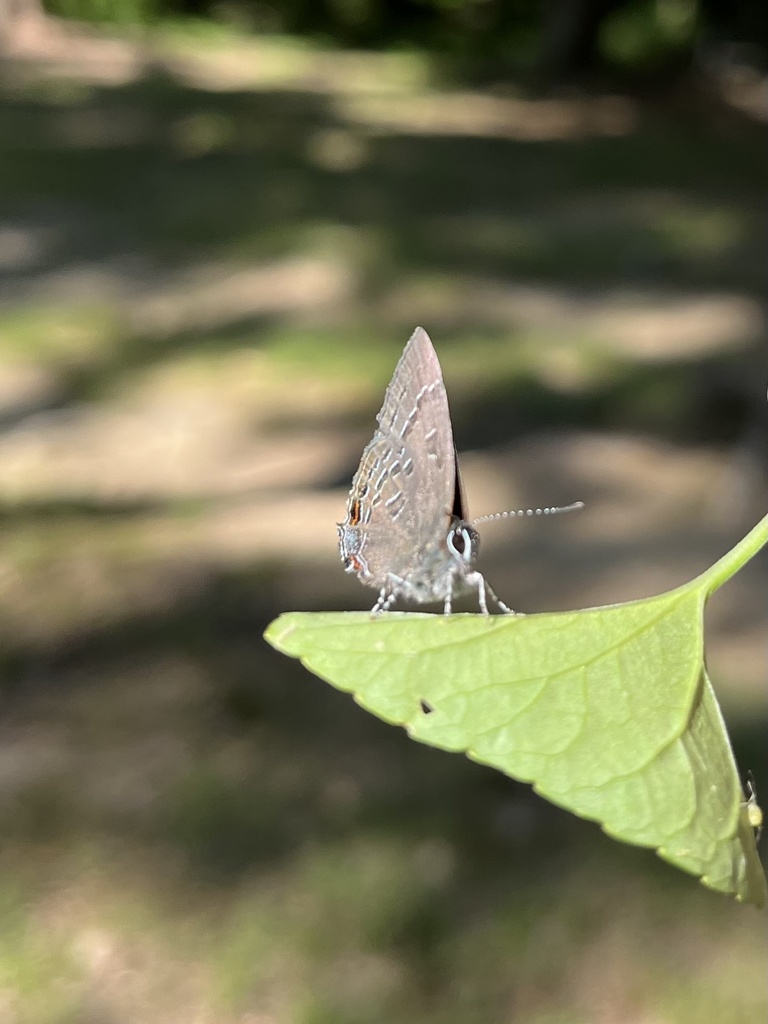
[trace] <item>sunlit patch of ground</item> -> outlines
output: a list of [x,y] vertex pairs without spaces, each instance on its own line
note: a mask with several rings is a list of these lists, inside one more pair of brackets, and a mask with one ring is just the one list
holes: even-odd
[[[585,500],[584,511],[550,521],[484,525],[485,569],[502,598],[526,612],[640,598],[688,580],[717,558],[765,512],[764,301],[766,276],[759,212],[766,175],[764,144],[742,123],[724,140],[711,126],[616,96],[547,101],[434,87],[429,62],[414,55],[341,55],[284,42],[166,30],[143,39],[107,39],[96,30],[29,43],[4,70],[0,132],[0,631],[4,700],[0,723],[0,1019],[11,1024],[411,1024],[742,1024],[764,1017],[765,932],[757,914],[719,899],[645,853],[620,846],[511,783],[463,759],[417,746],[266,648],[259,633],[284,608],[367,607],[376,596],[343,573],[335,543],[349,482],[401,348],[417,322],[430,329],[443,363],[472,513]],[[715,596],[709,611],[708,667],[731,722],[741,767],[761,771],[766,716],[764,570],[753,565]]]

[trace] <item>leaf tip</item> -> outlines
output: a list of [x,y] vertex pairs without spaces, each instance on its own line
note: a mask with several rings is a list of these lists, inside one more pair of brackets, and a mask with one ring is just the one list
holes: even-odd
[[294,629],[291,613],[282,613],[278,617],[271,621],[263,632],[263,637],[268,644],[282,653],[287,653],[284,642]]

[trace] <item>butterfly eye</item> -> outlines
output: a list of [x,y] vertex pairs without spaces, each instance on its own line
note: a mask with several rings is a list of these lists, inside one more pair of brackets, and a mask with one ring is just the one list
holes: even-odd
[[465,558],[476,558],[479,547],[479,534],[475,530],[468,526],[462,528],[462,533],[465,543]]

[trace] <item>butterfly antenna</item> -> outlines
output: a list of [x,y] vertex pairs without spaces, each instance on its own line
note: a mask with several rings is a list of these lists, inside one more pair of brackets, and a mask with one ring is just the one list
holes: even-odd
[[567,506],[561,507],[550,507],[530,509],[511,510],[482,516],[471,521],[471,525],[473,526],[486,521],[525,516],[542,516],[553,515],[572,511],[580,509],[584,507],[584,502],[577,501]]

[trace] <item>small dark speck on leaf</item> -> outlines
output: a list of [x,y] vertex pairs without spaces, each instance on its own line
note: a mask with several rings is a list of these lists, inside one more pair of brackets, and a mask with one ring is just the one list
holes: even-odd
[[430,703],[423,699],[421,699],[419,703],[420,703],[421,711],[426,715],[433,713],[435,709]]

